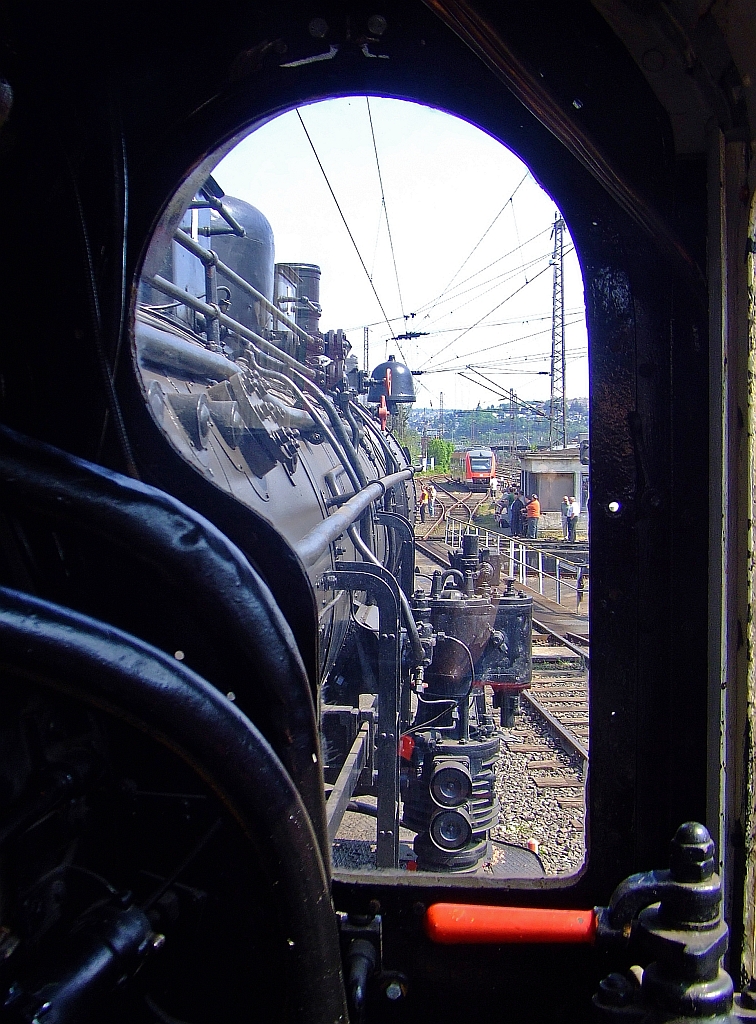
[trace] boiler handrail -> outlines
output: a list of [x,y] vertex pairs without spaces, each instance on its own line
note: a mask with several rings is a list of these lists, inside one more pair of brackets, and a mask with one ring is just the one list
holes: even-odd
[[291,318],[284,312],[272,303],[265,295],[223,263],[213,250],[207,249],[195,241],[184,230],[178,229],[174,235],[175,241],[198,258],[205,265],[214,265],[218,273],[245,292],[261,304],[264,309],[284,324],[305,342],[312,343],[313,339]]
[[330,544],[345,532],[364,512],[373,502],[381,498],[388,491],[405,481],[411,479],[413,472],[410,468],[371,482],[315,527],[295,545],[295,550],[305,565],[312,566],[324,553]]

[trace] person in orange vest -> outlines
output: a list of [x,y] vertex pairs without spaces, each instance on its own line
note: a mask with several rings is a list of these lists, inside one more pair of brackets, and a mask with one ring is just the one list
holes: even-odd
[[526,506],[525,513],[527,521],[527,537],[533,539],[537,538],[538,528],[538,522],[541,513],[540,504],[538,499],[538,495],[534,493]]

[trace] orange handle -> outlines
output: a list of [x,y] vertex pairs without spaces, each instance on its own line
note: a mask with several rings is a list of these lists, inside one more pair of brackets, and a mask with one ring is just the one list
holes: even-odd
[[597,922],[594,910],[569,910],[483,906],[439,903],[429,906],[424,918],[425,932],[433,942],[445,944],[573,943],[591,943],[595,941]]

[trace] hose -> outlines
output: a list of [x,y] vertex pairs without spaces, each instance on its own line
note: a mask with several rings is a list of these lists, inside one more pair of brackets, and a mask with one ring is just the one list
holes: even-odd
[[[410,642],[413,659],[413,663],[415,667],[422,665],[426,657],[420,638],[416,623],[408,600],[402,589],[398,588],[399,598]],[[364,559],[378,566],[383,566],[380,561],[364,543],[353,526],[347,531],[355,547],[362,555]]]
[[319,837],[324,859],[329,853],[320,765],[319,735],[311,688],[292,633],[267,587],[238,548],[208,520],[162,491],[90,464],[0,426],[0,480],[6,514],[35,512],[50,517],[53,522],[68,522],[131,552],[147,564],[158,565],[194,602],[216,644],[236,652],[233,677],[218,679],[218,685],[235,691],[241,707],[264,733],[300,790]]
[[[295,1020],[303,1024],[346,1024],[347,1018],[336,921],[331,902],[328,879],[310,819],[294,784],[265,738],[247,718],[214,687],[173,658],[122,631],[56,605],[0,587],[0,666],[15,676],[39,683],[127,722],[175,753],[213,790],[253,844],[277,899],[282,933],[288,944],[281,954],[289,959],[287,1004]],[[257,1021],[256,1002],[251,999],[248,1020]],[[250,863],[250,870],[256,870],[256,859]]]

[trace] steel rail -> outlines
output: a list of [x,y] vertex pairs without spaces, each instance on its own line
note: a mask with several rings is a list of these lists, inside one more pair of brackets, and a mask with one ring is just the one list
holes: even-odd
[[545,624],[534,618],[532,619],[533,626],[537,628],[539,632],[553,637],[562,645],[582,658],[587,669],[589,666],[589,647],[587,643],[584,648],[567,639],[566,637],[556,632]]
[[539,702],[536,696],[524,689],[521,694],[534,711],[542,717],[550,729],[562,743],[567,744],[587,765],[589,761],[589,754],[588,750],[566,725],[561,722]]

